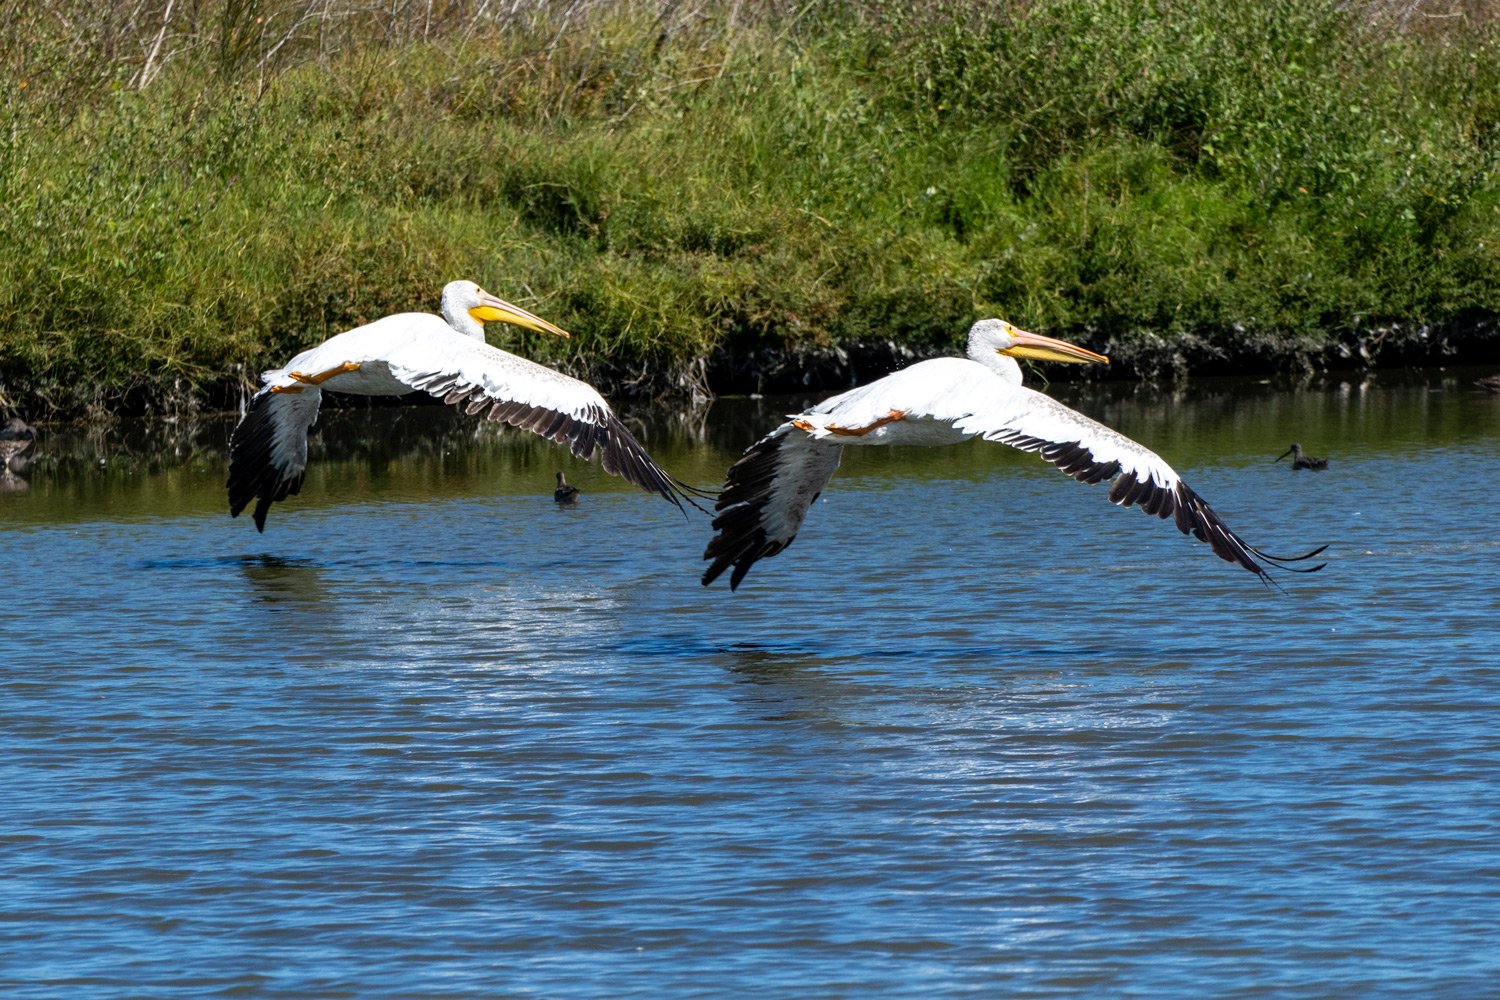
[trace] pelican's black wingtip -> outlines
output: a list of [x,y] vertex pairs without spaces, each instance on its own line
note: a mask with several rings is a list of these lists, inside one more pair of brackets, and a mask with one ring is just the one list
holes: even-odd
[[1276,557],[1267,555],[1266,558],[1282,563],[1304,561],[1315,557],[1319,555],[1329,548],[1329,543],[1320,546],[1302,555],[1294,557]]
[[698,499],[711,500],[717,500],[719,492],[704,489],[690,485],[664,472],[663,474],[674,496],[668,497],[676,503],[686,516],[686,510],[681,501],[685,501],[701,513],[712,516],[713,512],[697,502]]
[[680,494],[680,499],[673,497],[674,501],[682,511],[685,517],[688,517],[687,510],[682,501],[686,501],[686,504],[705,515],[712,516],[712,512],[703,506],[692,496],[684,492]]
[[756,559],[752,558],[738,563],[733,557],[714,553],[711,548],[704,554],[704,559],[714,559],[713,563],[703,574],[700,580],[701,586],[708,587],[722,575],[725,570],[733,566],[733,571],[730,575],[729,588],[732,591],[736,590]]
[[1317,572],[1329,564],[1324,562],[1312,567],[1291,566],[1287,564],[1308,560],[1319,555],[1329,548],[1329,544],[1325,544],[1301,555],[1292,557],[1283,557],[1271,554],[1258,549],[1251,548],[1252,555],[1277,569],[1289,572],[1304,573]]
[[[1286,595],[1287,591],[1281,585],[1267,570],[1266,566],[1282,571],[1302,574],[1315,573],[1325,568],[1329,564],[1325,562],[1311,567],[1302,567],[1283,565],[1284,560],[1275,560],[1256,550],[1255,555],[1266,562],[1264,567],[1257,564],[1255,571],[1262,583],[1269,589],[1274,589],[1278,594]],[[1327,547],[1326,545],[1304,556],[1295,558],[1307,558],[1315,555]]]
[[1263,570],[1258,570],[1257,575],[1263,586],[1283,596],[1287,595],[1286,590],[1268,573]]

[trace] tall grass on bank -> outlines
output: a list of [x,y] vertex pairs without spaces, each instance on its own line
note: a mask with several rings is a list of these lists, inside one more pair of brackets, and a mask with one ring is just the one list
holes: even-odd
[[506,1],[359,5],[350,0],[145,0],[133,8],[58,0],[0,13],[0,56],[8,70],[0,105],[0,404],[73,411],[221,403],[260,368],[341,329],[392,311],[433,308],[442,283],[466,275],[575,331],[568,343],[502,336],[533,355],[599,380],[610,394],[791,386],[871,345],[918,353],[954,346],[973,317],[990,313],[1090,343],[1139,370],[1322,363],[1339,344],[1375,353],[1400,335],[1500,314],[1500,33],[1483,5],[1416,31],[1397,5],[1096,0],[831,4]]

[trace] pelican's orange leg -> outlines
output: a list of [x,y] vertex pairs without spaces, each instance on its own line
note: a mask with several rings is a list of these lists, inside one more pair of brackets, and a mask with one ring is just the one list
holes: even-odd
[[350,361],[346,361],[339,365],[314,375],[308,375],[298,372],[289,372],[288,376],[299,382],[310,385],[318,385],[337,375],[359,370],[361,364]]
[[847,428],[829,424],[826,429],[831,433],[846,436],[862,436],[879,427],[905,419],[905,411],[891,409],[887,416],[878,419],[864,427],[856,428]]

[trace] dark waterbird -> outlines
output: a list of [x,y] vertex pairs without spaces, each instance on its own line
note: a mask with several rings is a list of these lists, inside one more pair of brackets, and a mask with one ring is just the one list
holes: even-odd
[[1325,458],[1318,458],[1305,455],[1299,443],[1293,443],[1288,450],[1273,461],[1278,462],[1289,455],[1293,458],[1291,469],[1297,470],[1306,469],[1318,471],[1327,470],[1329,461]]
[[1495,375],[1486,376],[1475,380],[1475,385],[1482,387],[1493,393],[1500,393],[1500,374],[1493,374]]
[[572,506],[577,504],[580,493],[579,489],[575,486],[567,483],[563,472],[559,470],[556,474],[557,485],[553,495],[554,499],[559,505]]
[[11,417],[0,431],[0,471],[8,470],[13,459],[19,456],[32,446],[36,438],[35,430],[18,417]]

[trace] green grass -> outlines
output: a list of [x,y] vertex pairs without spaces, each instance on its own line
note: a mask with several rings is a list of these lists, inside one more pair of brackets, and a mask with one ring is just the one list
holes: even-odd
[[432,308],[445,281],[467,276],[575,331],[568,343],[505,332],[499,342],[597,380],[608,395],[778,386],[760,377],[878,345],[919,353],[955,347],[973,318],[995,314],[1111,352],[1127,371],[1319,365],[1343,345],[1500,314],[1500,33],[1480,5],[1443,33],[1402,31],[1359,5],[1051,0],[999,6],[971,0],[765,8],[735,20],[739,5],[598,4],[565,21],[565,6],[540,3],[521,20],[477,22],[439,2],[431,21],[349,17],[283,34],[298,4],[221,0],[176,15],[147,74],[160,16],[122,27],[80,0],[76,11],[2,15],[8,81],[0,106],[0,404],[68,413],[216,404],[258,371],[335,332],[390,312]]

